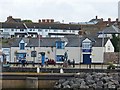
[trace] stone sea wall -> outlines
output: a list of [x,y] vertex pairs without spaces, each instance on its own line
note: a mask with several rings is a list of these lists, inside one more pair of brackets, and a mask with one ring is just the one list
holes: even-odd
[[73,78],[65,79],[61,79],[57,82],[56,83],[54,87],[54,88],[58,88],[62,89],[65,88],[71,88],[75,90],[80,90],[82,87],[82,89],[86,89],[90,88],[88,89],[93,90],[99,89],[98,88],[107,90],[108,89],[115,89],[120,90],[120,73],[98,73],[95,72],[91,73],[80,73],[76,74]]

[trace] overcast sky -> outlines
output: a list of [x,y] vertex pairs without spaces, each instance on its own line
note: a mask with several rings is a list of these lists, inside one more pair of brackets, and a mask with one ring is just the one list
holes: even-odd
[[30,19],[35,22],[37,22],[39,18],[40,19],[47,19],[45,18],[51,19],[55,19],[55,21],[60,21],[61,23],[64,19],[64,22],[84,22],[88,21],[93,18],[95,18],[96,15],[100,18],[107,20],[107,18],[112,18],[110,19],[115,20],[118,16],[118,1],[120,0],[0,0],[0,21],[5,21],[7,16],[13,16],[15,18],[21,18],[22,20],[26,19]]

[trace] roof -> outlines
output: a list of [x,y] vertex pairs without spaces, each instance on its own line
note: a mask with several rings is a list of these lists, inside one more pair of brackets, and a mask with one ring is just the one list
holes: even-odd
[[[27,47],[38,47],[39,45],[39,40],[40,42],[40,46],[43,47],[55,47],[56,45],[56,41],[64,41],[68,42],[66,46],[67,47],[80,47],[82,45],[82,41],[87,38],[85,37],[81,37],[83,38],[77,37],[67,37],[65,38],[40,38],[42,39],[36,38],[23,38],[19,39],[21,38],[16,38],[14,42],[12,43],[12,47],[18,47],[19,45],[20,40],[24,39],[25,42],[25,39],[27,43]],[[92,42],[94,47],[102,47],[102,39],[100,38],[94,38],[88,37]],[[108,39],[106,39],[108,38],[104,39],[104,46],[105,44],[106,43]]]
[[5,28],[18,29],[26,29],[24,25],[22,24],[24,23],[9,23],[5,22],[7,23],[1,23],[1,27],[0,25],[1,28]]
[[[19,23],[7,23],[3,22],[1,26],[3,28],[7,28],[20,29],[32,28],[43,29],[56,29],[69,30],[80,30],[81,28],[82,27],[78,24],[69,24],[55,23],[21,23],[23,22]],[[24,24],[25,24],[25,25],[24,26]]]
[[120,33],[120,29],[113,25],[111,26],[109,26],[105,28],[101,31],[98,33],[101,34],[103,33],[104,34],[119,34]]

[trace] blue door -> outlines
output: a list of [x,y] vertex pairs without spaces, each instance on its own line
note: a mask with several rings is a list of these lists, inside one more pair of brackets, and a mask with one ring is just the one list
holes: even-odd
[[45,63],[45,53],[43,52],[41,52],[41,55],[42,65],[46,64]]
[[83,64],[91,64],[91,60],[90,55],[92,54],[83,54]]

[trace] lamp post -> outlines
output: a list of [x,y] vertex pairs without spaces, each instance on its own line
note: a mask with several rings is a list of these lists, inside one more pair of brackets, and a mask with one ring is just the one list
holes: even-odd
[[80,63],[80,67],[79,67],[81,70],[81,58],[82,54],[81,56],[82,53],[80,47],[81,43],[80,40],[83,36],[84,34],[85,36],[85,31],[84,30],[80,30],[78,33],[79,37],[78,40],[79,38],[78,44],[79,42],[79,55]]

